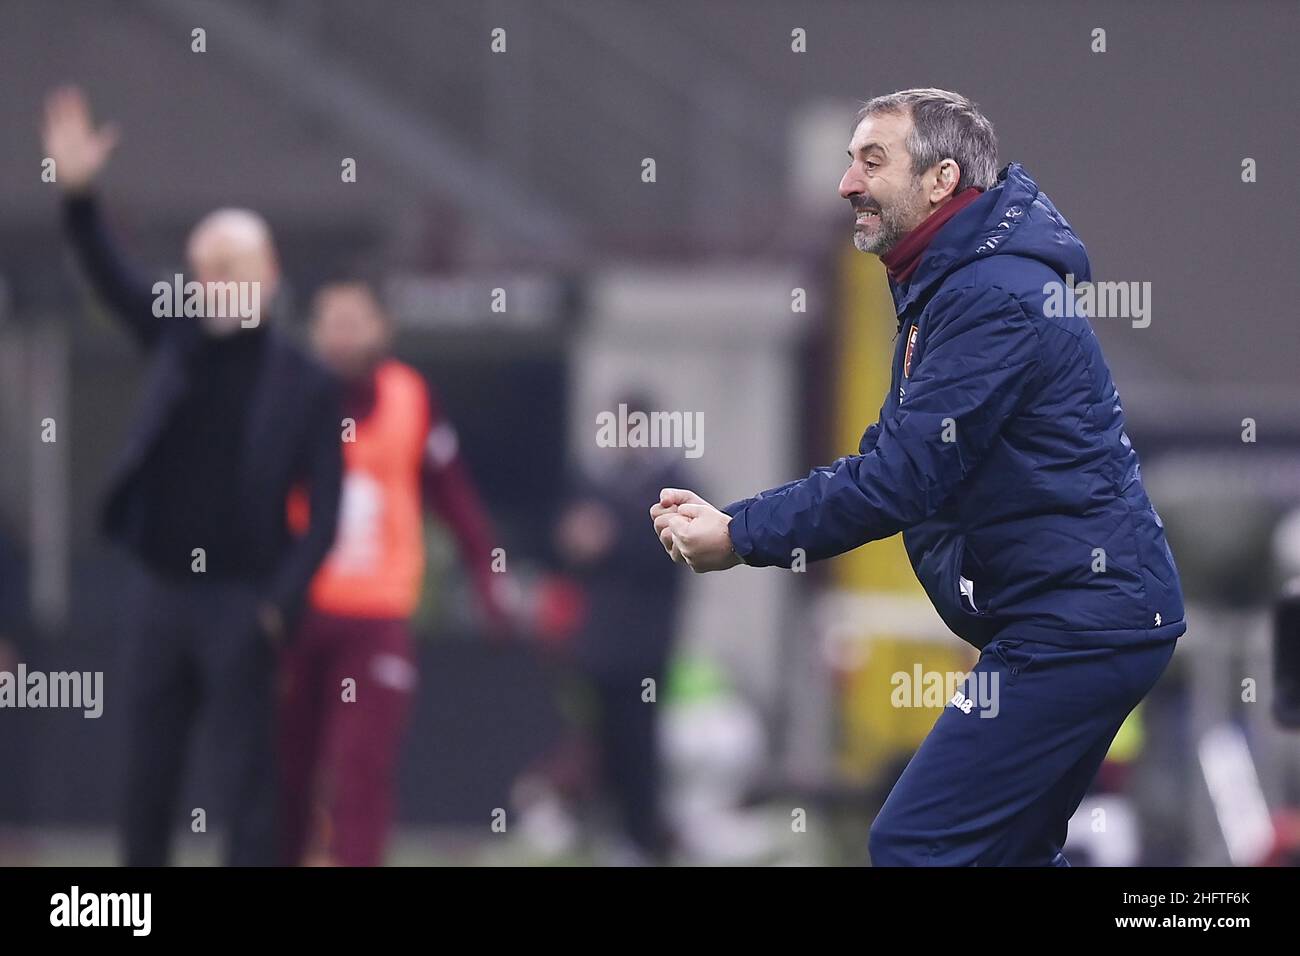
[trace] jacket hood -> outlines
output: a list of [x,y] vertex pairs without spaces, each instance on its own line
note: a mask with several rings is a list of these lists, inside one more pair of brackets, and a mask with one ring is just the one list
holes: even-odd
[[1067,221],[1019,163],[1011,163],[999,173],[998,183],[942,227],[925,252],[916,272],[907,284],[892,288],[898,314],[956,270],[977,259],[995,255],[1011,255],[1038,260],[1061,276],[1073,275],[1075,283],[1090,280],[1090,266],[1086,249]]

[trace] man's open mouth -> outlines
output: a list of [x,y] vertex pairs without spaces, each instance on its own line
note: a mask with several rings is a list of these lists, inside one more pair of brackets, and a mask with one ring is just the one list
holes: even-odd
[[856,217],[855,221],[856,225],[862,225],[873,222],[878,221],[879,217],[879,210],[867,209],[858,209],[856,212]]

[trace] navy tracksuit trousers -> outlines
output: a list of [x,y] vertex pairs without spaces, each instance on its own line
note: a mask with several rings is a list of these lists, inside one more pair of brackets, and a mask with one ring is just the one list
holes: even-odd
[[1078,807],[1125,718],[1156,682],[1173,654],[1177,640],[1120,647],[1071,648],[1012,638],[1000,638],[988,644],[955,699],[949,702],[894,787],[871,828],[869,848],[873,866],[1069,866],[1061,851],[1070,817]]

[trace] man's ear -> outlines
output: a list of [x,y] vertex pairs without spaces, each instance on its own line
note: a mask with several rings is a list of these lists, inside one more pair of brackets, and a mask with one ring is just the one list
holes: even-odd
[[929,200],[932,205],[939,205],[955,194],[961,175],[961,169],[953,159],[944,159],[936,166],[934,174],[934,182],[930,191]]

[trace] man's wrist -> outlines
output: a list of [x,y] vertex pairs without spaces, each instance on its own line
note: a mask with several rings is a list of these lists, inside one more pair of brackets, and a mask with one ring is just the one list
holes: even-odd
[[729,519],[725,527],[725,531],[730,555],[734,560],[735,564],[745,564],[744,559],[737,551],[731,536],[731,520],[729,515]]

